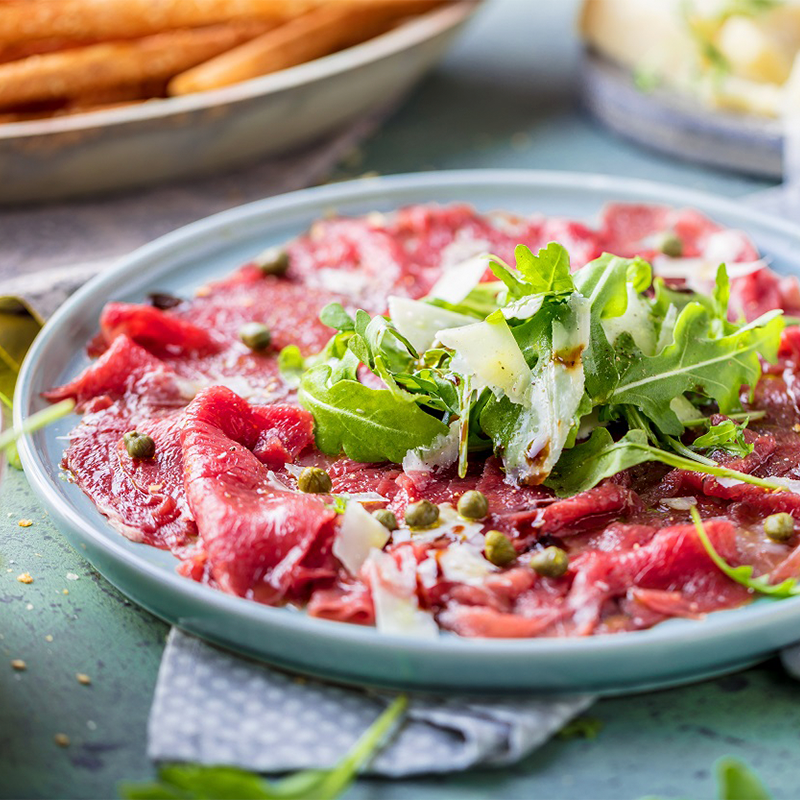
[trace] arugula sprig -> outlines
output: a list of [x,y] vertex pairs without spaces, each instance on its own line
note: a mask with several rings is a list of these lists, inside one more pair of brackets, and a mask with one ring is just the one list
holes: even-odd
[[715,549],[708,536],[697,508],[693,506],[689,509],[698,537],[707,553],[714,563],[723,573],[736,582],[752,591],[777,599],[784,599],[800,595],[800,585],[796,578],[788,578],[778,584],[770,584],[768,576],[764,575],[753,578],[754,569],[752,565],[741,565],[737,567],[733,567],[726,562]]
[[157,782],[136,784],[125,783],[119,786],[119,795],[126,800],[299,800],[312,797],[316,800],[333,800],[341,795],[353,781],[363,767],[374,757],[409,704],[405,695],[396,698],[358,740],[347,754],[331,770],[304,770],[277,781],[267,781],[256,773],[232,767],[169,764],[160,768]]

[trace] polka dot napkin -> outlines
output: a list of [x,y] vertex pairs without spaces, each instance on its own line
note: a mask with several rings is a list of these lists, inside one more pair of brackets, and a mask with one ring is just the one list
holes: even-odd
[[[386,706],[390,697],[296,677],[233,655],[173,628],[162,662],[149,722],[149,756],[155,760],[234,765],[262,773],[333,766]],[[593,697],[584,694],[547,701],[528,697],[495,699],[485,702],[458,696],[412,699],[405,724],[386,749],[371,763],[371,773],[393,776],[460,770],[479,765],[497,765],[515,762],[534,750],[592,703]]]

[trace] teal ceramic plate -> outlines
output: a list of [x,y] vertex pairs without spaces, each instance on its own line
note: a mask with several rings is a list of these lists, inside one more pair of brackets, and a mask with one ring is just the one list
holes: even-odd
[[[646,631],[578,639],[476,640],[444,635],[434,642],[381,635],[371,628],[310,618],[296,610],[267,607],[221,593],[177,575],[172,555],[128,541],[111,528],[78,488],[60,478],[59,464],[67,433],[77,420],[70,418],[22,440],[19,449],[28,479],[70,542],[112,583],[142,607],[183,629],[246,654],[286,668],[346,682],[423,690],[590,692],[615,693],[677,684],[744,667],[800,637],[800,598],[776,602],[764,600],[739,609],[714,613],[700,621],[672,620]],[[499,208],[523,214],[538,212],[591,220],[608,200],[695,206],[725,225],[746,230],[779,271],[790,272],[800,269],[800,227],[760,215],[732,202],[670,186],[583,174],[511,171],[476,171],[426,174],[372,179],[307,190],[241,207],[188,226],[141,249],[72,297],[41,331],[22,369],[16,396],[17,422],[44,405],[39,392],[70,379],[87,364],[85,344],[95,332],[101,308],[109,300],[141,301],[152,289],[187,295],[210,278],[225,275],[265,247],[297,235],[330,210],[356,215],[416,203],[470,202],[483,212]]]

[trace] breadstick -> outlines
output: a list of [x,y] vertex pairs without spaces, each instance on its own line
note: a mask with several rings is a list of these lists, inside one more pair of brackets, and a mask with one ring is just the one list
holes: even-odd
[[10,0],[0,3],[0,44],[52,38],[103,40],[138,37],[176,28],[201,26],[248,19],[289,19],[323,4],[368,7],[390,7],[398,5],[415,8],[412,13],[423,11],[432,4],[427,0],[34,0]]
[[168,78],[254,37],[269,29],[274,23],[254,21],[189,30],[168,32],[126,42],[99,44],[42,55],[0,65],[0,108],[45,100],[76,97],[119,85]]
[[334,2],[296,18],[246,43],[182,73],[171,80],[167,88],[170,95],[181,95],[218,88],[294,66],[368,39],[385,31],[401,16],[407,14],[408,6],[398,0],[391,5],[386,4],[379,7],[352,7],[340,2]]

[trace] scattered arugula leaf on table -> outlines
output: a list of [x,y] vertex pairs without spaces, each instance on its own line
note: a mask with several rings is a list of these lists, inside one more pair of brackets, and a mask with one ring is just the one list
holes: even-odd
[[269,781],[252,772],[232,767],[185,765],[169,765],[159,768],[158,781],[147,783],[122,783],[119,788],[120,797],[126,800],[302,800],[307,797],[316,800],[336,800],[355,779],[358,774],[386,742],[389,735],[405,711],[409,700],[402,694],[390,704],[337,764],[329,770],[305,770],[275,781]]

